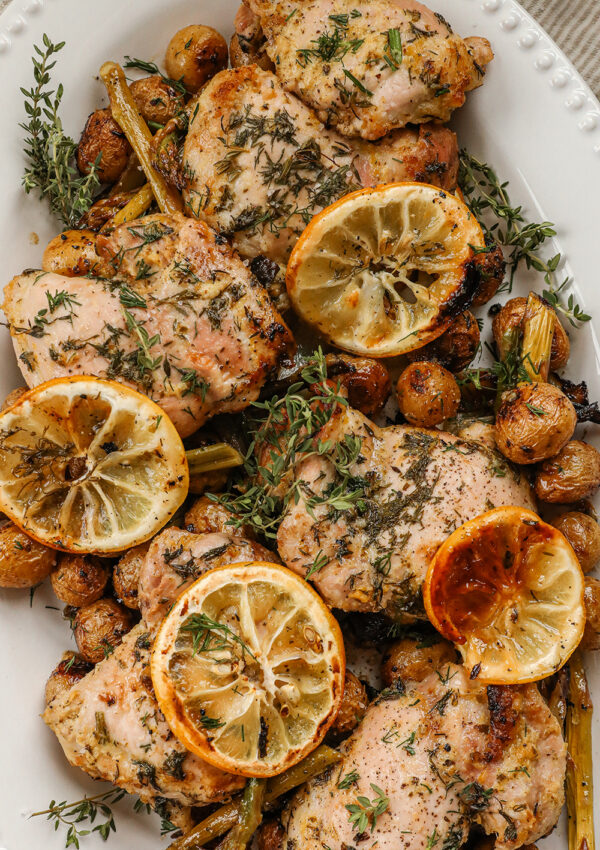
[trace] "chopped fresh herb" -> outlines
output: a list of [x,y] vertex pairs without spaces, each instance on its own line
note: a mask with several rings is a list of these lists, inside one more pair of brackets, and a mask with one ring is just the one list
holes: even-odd
[[387,47],[386,52],[389,52],[389,55],[394,65],[396,69],[401,65],[403,57],[401,37],[400,29],[395,28],[387,30]]
[[305,576],[306,579],[308,579],[316,573],[318,572],[330,562],[330,559],[320,549],[313,562]]
[[337,783],[337,787],[341,790],[345,790],[358,783],[360,776],[357,770],[352,770],[345,774],[345,776]]
[[546,415],[546,411],[541,408],[534,405],[530,403],[526,403],[525,405],[529,411],[537,417],[541,417]]
[[180,628],[180,632],[189,632],[193,639],[193,654],[220,651],[226,649],[233,650],[234,645],[241,647],[242,653],[246,653],[253,658],[255,657],[250,649],[240,636],[235,633],[229,626],[214,620],[204,613],[190,615]]
[[147,308],[147,301],[140,295],[132,290],[129,286],[122,284],[119,289],[119,298],[122,305],[127,308]]
[[347,69],[345,67],[343,70],[344,75],[350,80],[357,89],[368,96],[372,96],[373,93]]

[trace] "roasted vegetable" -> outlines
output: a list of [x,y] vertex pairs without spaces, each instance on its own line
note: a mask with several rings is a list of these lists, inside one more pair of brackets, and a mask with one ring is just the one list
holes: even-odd
[[244,790],[238,811],[238,820],[228,834],[222,845],[222,850],[245,850],[251,841],[262,820],[262,810],[266,788],[266,779],[250,778]]
[[118,599],[127,607],[134,610],[138,608],[138,587],[139,573],[150,545],[148,541],[132,548],[122,555],[113,570],[113,588]]
[[79,651],[85,660],[95,664],[112,653],[121,642],[125,634],[131,629],[133,621],[129,610],[112,599],[102,598],[93,603],[78,610],[74,620],[74,634]]
[[175,191],[167,185],[161,175],[152,166],[152,135],[140,115],[126,82],[122,68],[114,62],[105,62],[100,69],[100,75],[107,89],[113,116],[120,126],[136,154],[153,192],[161,212],[172,214],[181,211],[181,200]]
[[152,187],[148,182],[137,191],[125,206],[118,210],[112,218],[108,221],[103,229],[111,229],[121,224],[141,217],[151,205],[154,200],[154,195]]
[[580,511],[571,511],[558,515],[551,523],[563,533],[573,548],[584,573],[589,572],[600,559],[600,526],[593,517]]
[[456,415],[460,401],[460,390],[452,374],[440,365],[434,362],[419,361],[411,364],[400,375],[396,387],[399,409],[410,424],[421,427],[430,427]]
[[[494,338],[500,357],[504,358],[515,342],[519,343],[523,335],[523,328],[527,307],[527,298],[517,297],[508,301],[494,317],[492,324]],[[555,315],[550,354],[550,369],[554,371],[563,368],[569,359],[570,351],[570,343],[566,332]]]
[[521,355],[523,366],[531,381],[536,382],[543,382],[547,381],[550,369],[552,343],[556,319],[554,311],[535,293],[531,292],[527,299],[521,346]]
[[227,470],[239,466],[243,463],[243,459],[239,452],[227,443],[215,443],[186,451],[186,455],[188,462],[190,479],[189,488],[190,492],[200,494],[210,487],[216,490],[221,489],[227,479]]
[[472,303],[474,307],[485,305],[496,293],[503,281],[506,269],[506,265],[501,246],[486,235],[486,243],[487,251],[475,255],[474,261],[479,270],[481,277],[481,281]]
[[447,369],[454,373],[459,372],[468,366],[474,358],[480,346],[480,332],[476,317],[469,310],[458,316],[443,334],[431,343],[409,354],[409,360],[436,360]]
[[55,595],[65,604],[79,608],[93,603],[102,596],[109,578],[109,570],[100,559],[89,556],[59,553],[56,569],[51,573],[51,582]]
[[44,252],[42,262],[42,270],[69,277],[90,275],[91,276],[109,277],[114,271],[96,252],[96,233],[88,228],[78,230],[67,230],[54,237],[48,244]]
[[190,25],[178,31],[169,42],[165,58],[165,65],[168,76],[175,80],[181,80],[190,93],[196,93],[213,76],[221,70],[227,67],[228,59],[228,52],[226,40],[212,27],[200,25]]
[[29,537],[10,521],[0,527],[0,588],[30,588],[38,584],[49,575],[56,562],[57,552],[45,546]]
[[584,599],[586,612],[586,623],[584,633],[581,644],[581,649],[589,651],[595,651],[600,650],[600,580],[587,576],[585,583]]
[[236,527],[231,521],[236,517],[222,505],[205,496],[199,496],[185,514],[185,528],[195,534],[214,533],[222,533],[241,536],[247,539],[254,539],[255,535],[252,529],[246,526]]
[[328,354],[325,359],[328,377],[346,389],[350,406],[369,416],[376,414],[382,409],[391,392],[391,381],[387,369],[380,361],[343,354]]
[[538,498],[546,502],[562,504],[575,502],[593,495],[600,485],[600,453],[590,444],[577,440],[571,440],[557,453],[553,451],[551,457],[542,464],[535,477],[534,489]]
[[414,640],[406,638],[393,643],[386,651],[383,657],[382,674],[384,682],[388,686],[398,679],[414,680],[419,681],[431,670],[435,669],[442,670],[445,664],[456,661],[456,651],[452,645],[440,637],[438,641],[430,645],[424,645],[430,642],[426,640],[421,644]]
[[130,83],[129,87],[138,111],[147,124],[164,125],[183,108],[183,99],[180,93],[158,74],[147,76]]
[[496,417],[496,441],[499,449],[509,460],[522,464],[532,464],[556,455],[572,436],[576,425],[576,414],[572,404],[559,389],[549,383],[520,383],[515,389],[504,393]]
[[105,183],[115,183],[127,165],[131,147],[123,131],[112,115],[110,109],[101,109],[94,112],[89,116],[83,131],[77,150],[77,162],[79,170],[82,174],[88,174],[92,166],[97,163],[97,170],[100,180]]
[[568,850],[595,850],[594,827],[594,813],[593,770],[592,759],[593,747],[591,726],[593,709],[581,656],[577,650],[569,661],[570,678],[569,697],[566,724],[566,738],[568,751],[566,788],[568,823]]
[[341,705],[335,720],[329,731],[330,736],[348,736],[365,715],[369,702],[365,688],[357,677],[346,669],[343,695]]
[[[321,745],[301,762],[280,775],[267,780],[264,801],[266,811],[271,804],[284,794],[323,772],[341,759],[341,754],[325,745]],[[198,824],[187,834],[170,845],[168,850],[200,850],[210,841],[222,835],[236,823],[241,806],[240,800],[222,806]]]

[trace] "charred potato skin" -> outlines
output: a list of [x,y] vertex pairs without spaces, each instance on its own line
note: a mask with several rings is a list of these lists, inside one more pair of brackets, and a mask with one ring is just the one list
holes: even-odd
[[182,96],[160,76],[156,74],[132,82],[129,87],[137,108],[145,121],[163,125],[173,118],[182,109],[183,103]]
[[257,833],[256,840],[257,850],[284,850],[284,845],[286,834],[284,828],[278,820],[266,820],[261,825]]
[[128,608],[134,610],[138,610],[138,588],[139,574],[151,543],[144,543],[132,548],[122,555],[113,570],[113,587],[118,600]]
[[386,651],[382,660],[382,677],[386,686],[390,686],[398,679],[405,679],[411,681],[419,681],[423,679],[434,670],[439,669],[445,664],[456,661],[456,652],[451,644],[441,639],[430,646],[423,646],[410,639],[402,639],[392,644]]
[[579,440],[571,440],[554,456],[542,464],[535,477],[534,488],[536,495],[541,501],[558,504],[569,504],[587,498],[595,493],[600,485],[600,453],[591,445]]
[[577,421],[576,413],[572,404],[560,389],[545,383],[523,383],[503,395],[500,407],[496,416],[496,443],[503,455],[513,462],[526,465],[533,464],[555,456],[570,439],[573,434]]
[[594,578],[587,577],[585,582],[584,601],[586,612],[586,623],[581,644],[581,648],[588,651],[595,651],[600,650],[600,581]]
[[503,281],[506,269],[506,265],[503,254],[502,249],[499,244],[492,242],[488,243],[486,239],[487,252],[476,254],[474,261],[479,270],[481,278],[481,282],[473,299],[472,303],[474,307],[479,307],[487,303],[496,293]]
[[45,546],[29,537],[12,522],[8,522],[0,528],[0,587],[7,588],[30,588],[36,586],[50,574],[56,563],[57,552]]
[[432,427],[456,415],[460,402],[460,390],[452,374],[438,363],[425,361],[417,361],[407,366],[398,379],[396,387],[399,409],[410,424],[419,427]]
[[61,553],[58,557],[56,569],[51,573],[51,582],[55,595],[66,604],[79,608],[89,605],[102,597],[109,578],[109,572],[99,559],[81,555],[72,555]]
[[74,636],[80,653],[86,661],[95,664],[107,657],[122,641],[123,637],[132,628],[132,618],[129,610],[112,599],[102,598],[95,602],[78,610],[74,620]]
[[570,511],[557,516],[551,523],[565,536],[575,552],[584,573],[589,572],[600,559],[600,526],[593,517],[579,511]]
[[445,368],[453,373],[459,372],[468,366],[475,357],[480,346],[480,332],[477,320],[470,311],[465,311],[456,318],[445,332],[433,342],[409,354],[409,359],[414,361],[431,359],[437,361]]
[[127,165],[131,149],[130,145],[120,127],[112,116],[110,109],[101,109],[94,112],[89,116],[83,131],[79,144],[77,154],[77,163],[79,170],[82,174],[88,174],[100,154],[101,158],[98,167],[98,174],[103,183],[115,183]]
[[175,80],[181,80],[189,92],[196,93],[210,79],[217,73],[227,67],[228,61],[228,52],[227,43],[219,33],[211,27],[200,25],[190,25],[178,31],[172,38],[168,46],[165,59],[165,65],[168,75]]
[[45,700],[47,706],[55,699],[65,694],[74,685],[83,679],[93,668],[91,664],[75,652],[69,651],[64,653],[61,660],[57,666],[52,672],[46,683],[45,694]]
[[42,269],[47,272],[51,272],[69,277],[89,275],[103,277],[109,277],[115,272],[96,252],[96,233],[90,229],[64,231],[49,242],[44,252],[42,262]]
[[379,361],[342,354],[327,354],[326,359],[327,373],[328,377],[345,388],[350,406],[369,416],[375,415],[383,408],[391,392],[391,379],[385,366]]
[[[521,335],[527,307],[527,299],[523,297],[516,297],[509,300],[494,317],[492,323],[492,330],[495,343],[500,353],[506,352]],[[554,371],[560,370],[567,364],[570,354],[570,343],[569,338],[558,318],[556,316],[551,348],[550,369]]]
[[346,670],[343,696],[338,713],[329,733],[338,736],[347,736],[358,725],[365,715],[369,702],[365,688],[357,677],[350,671]]

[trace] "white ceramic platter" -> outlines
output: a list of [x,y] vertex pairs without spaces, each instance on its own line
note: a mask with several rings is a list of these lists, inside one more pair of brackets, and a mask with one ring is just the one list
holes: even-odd
[[[479,34],[490,38],[496,54],[483,88],[474,93],[455,121],[461,144],[492,164],[510,183],[512,197],[523,204],[528,215],[557,222],[557,247],[568,260],[563,272],[574,276],[576,296],[600,327],[599,247],[600,201],[600,106],[571,65],[533,20],[512,0],[433,0],[428,4],[443,14],[461,35]],[[76,0],[14,0],[0,17],[0,113],[3,122],[0,149],[0,288],[25,267],[39,267],[43,246],[58,230],[36,198],[23,195],[20,185],[23,168],[22,135],[17,125],[24,117],[20,86],[31,86],[31,47],[47,32],[54,41],[66,40],[67,45],[60,55],[54,79],[65,84],[64,118],[67,130],[77,137],[88,113],[106,102],[96,74],[104,59],[122,60],[124,54],[160,61],[171,34],[187,23],[207,23],[230,36],[237,0],[102,0],[101,4]],[[73,800],[98,791],[100,786],[67,764],[54,737],[40,719],[45,679],[65,649],[74,646],[69,630],[49,589],[38,589],[30,606],[28,592],[0,592],[0,850],[53,850],[64,847],[64,832],[53,833],[51,824],[40,818],[28,819],[30,812],[45,808],[50,800]],[[117,830],[108,846],[138,850],[163,847],[156,818],[132,814],[132,800],[124,800],[116,809]],[[587,379],[593,398],[600,398],[600,351],[592,323],[572,335],[573,351],[567,375],[573,380]],[[7,329],[0,327],[0,397],[20,382]],[[600,659],[588,659],[592,690],[600,711]],[[543,843],[544,850],[567,847],[562,827]],[[600,789],[600,722],[595,718],[596,789]],[[516,287],[519,293],[542,283],[522,274]],[[85,838],[82,848],[103,846],[97,836]]]

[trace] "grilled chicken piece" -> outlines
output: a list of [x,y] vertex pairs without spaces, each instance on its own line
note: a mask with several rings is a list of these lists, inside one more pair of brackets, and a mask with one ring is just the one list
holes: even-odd
[[154,632],[176,598],[205,571],[227,564],[258,560],[278,562],[278,557],[257,543],[226,533],[197,534],[170,528],[155,537],[140,571],[138,591],[139,608],[150,632]]
[[464,103],[466,92],[482,85],[485,67],[493,57],[489,42],[482,38],[459,38],[443,18],[415,0],[371,0],[361,5],[352,0],[246,0],[247,5],[258,16],[266,39],[266,52],[274,63],[278,77],[284,87],[298,95],[326,125],[336,127],[343,135],[377,139],[394,129],[435,119],[447,122],[455,109]]
[[[308,783],[292,800],[283,818],[289,848],[341,850],[355,846],[367,850],[422,850],[436,846],[457,849],[466,839],[470,823],[479,823],[488,834],[496,834],[496,849],[517,848],[544,836],[556,823],[563,803],[566,749],[559,726],[534,685],[487,688],[469,679],[465,668],[446,662],[437,669],[422,665],[423,679],[398,681],[372,704],[362,722],[343,746],[344,759],[326,775]],[[351,814],[361,811],[358,796],[366,797],[376,806],[379,789],[386,800],[375,818],[365,809],[366,825],[351,822]]]
[[201,93],[185,141],[183,158],[184,198],[190,211],[220,231],[233,237],[233,244],[245,258],[264,254],[278,262],[286,262],[292,247],[312,216],[340,197],[360,187],[401,180],[419,180],[450,188],[455,187],[458,161],[456,137],[449,129],[428,123],[419,129],[398,130],[376,144],[359,140],[345,140],[332,130],[326,130],[311,111],[297,98],[287,93],[274,75],[255,66],[224,70],[214,77]]
[[[379,428],[356,410],[339,408],[318,436],[323,440],[343,441],[346,434],[362,439],[359,458],[351,464],[347,492],[352,493],[357,482],[365,483],[364,505],[339,512],[332,517],[326,496],[330,485],[338,486],[332,462],[320,454],[302,461],[294,474],[301,482],[298,502],[291,501],[277,535],[278,551],[286,565],[303,576],[314,563],[328,561],[311,577],[322,597],[334,608],[367,612],[383,610],[394,619],[424,617],[420,590],[430,559],[451,532],[466,521],[494,507],[508,504],[535,508],[529,485],[501,456],[479,442],[462,440],[444,432],[400,426]],[[323,504],[310,504],[313,496],[325,496]]]
[[132,793],[138,794],[143,801],[155,805],[157,798],[165,798],[186,806],[201,805],[228,798],[231,793],[243,786],[245,780],[222,772],[185,750],[173,735],[159,708],[154,695],[149,670],[151,639],[145,624],[141,622],[131,630],[121,645],[64,695],[52,701],[43,715],[46,723],[55,732],[69,762],[85,771],[93,777],[110,781]]
[[241,410],[257,397],[268,376],[274,372],[292,339],[266,292],[228,247],[206,224],[177,216],[153,215],[118,227],[111,235],[97,238],[101,256],[114,265],[114,279],[75,278],[30,270],[12,280],[4,292],[4,308],[19,363],[30,387],[57,376],[89,374],[116,379],[152,396],[168,413],[182,436],[189,435],[216,413]]

